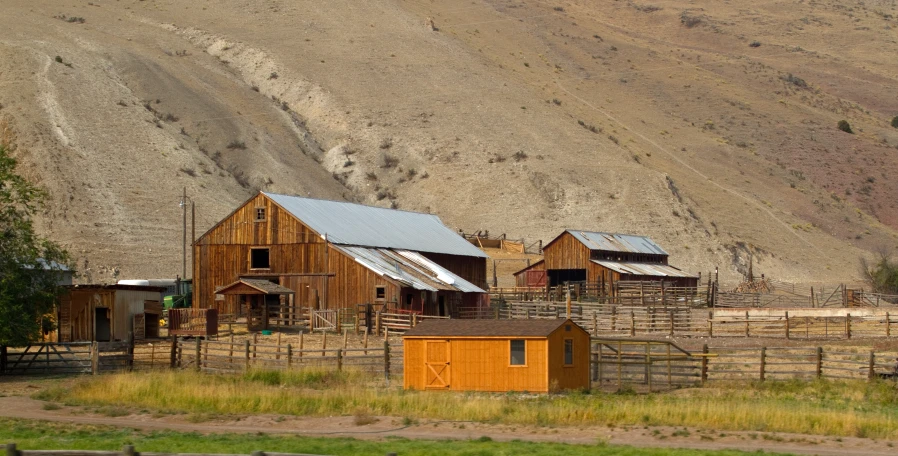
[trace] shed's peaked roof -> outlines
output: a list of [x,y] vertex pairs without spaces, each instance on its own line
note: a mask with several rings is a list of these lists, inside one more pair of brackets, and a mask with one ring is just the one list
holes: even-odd
[[[240,289],[244,291],[248,288],[256,291],[250,294],[262,294],[285,295],[296,293],[290,289],[264,279],[240,278],[236,282],[220,287],[215,290],[215,294],[233,294],[232,291],[236,289]],[[236,293],[239,294],[246,294],[244,293]]]
[[439,319],[441,320],[426,320],[421,322],[413,328],[405,332],[405,336],[409,337],[420,336],[489,337],[546,337],[567,322],[573,323],[566,319],[498,320]]
[[669,255],[662,248],[648,237],[633,235],[614,233],[593,232],[570,229],[565,231],[592,250],[663,255]]
[[269,198],[317,233],[328,236],[328,241],[334,244],[396,249],[487,258],[484,253],[443,224],[441,220],[435,215],[389,209],[344,202],[331,201],[268,193],[263,194]]

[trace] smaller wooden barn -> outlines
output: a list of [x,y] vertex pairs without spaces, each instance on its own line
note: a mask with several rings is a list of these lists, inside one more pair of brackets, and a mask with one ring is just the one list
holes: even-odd
[[509,391],[546,392],[569,389],[589,389],[590,335],[570,319],[547,320],[429,320],[420,323],[404,334],[404,389],[503,392]]
[[59,342],[75,342],[90,341],[107,342],[128,340],[130,333],[136,339],[151,338],[158,337],[158,322],[162,315],[161,297],[164,287],[124,285],[75,285],[65,287],[65,292],[60,296],[57,310],[58,338]]
[[521,288],[545,287],[547,282],[547,274],[544,260],[540,260],[518,271],[513,274],[515,278],[515,286]]

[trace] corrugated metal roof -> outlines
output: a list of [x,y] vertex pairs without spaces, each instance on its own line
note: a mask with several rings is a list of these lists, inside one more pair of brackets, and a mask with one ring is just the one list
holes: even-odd
[[410,250],[415,251],[487,258],[483,252],[443,224],[439,217],[434,215],[375,207],[351,203],[298,197],[262,192],[269,198],[319,234],[327,236],[329,241],[336,244]]
[[624,234],[595,232],[572,230],[565,230],[592,250],[651,254],[664,255],[669,255],[662,248],[648,237]]
[[[467,337],[546,337],[570,320],[562,319],[505,320],[469,320],[449,319],[447,320],[426,320],[421,322],[416,326],[405,332],[404,337],[428,336]],[[576,326],[575,322],[568,323]]]
[[469,293],[486,293],[482,289],[415,252],[410,251],[347,246],[334,246],[334,248],[355,259],[355,261],[381,276],[385,276],[406,286],[420,290],[433,291],[459,291]]
[[697,278],[697,276],[685,272],[671,265],[627,262],[619,262],[604,260],[591,260],[592,262],[613,270],[619,273],[646,276],[670,277],[693,278]]

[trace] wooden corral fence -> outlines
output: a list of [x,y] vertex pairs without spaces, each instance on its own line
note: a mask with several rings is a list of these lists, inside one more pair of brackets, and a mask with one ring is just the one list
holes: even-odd
[[429,319],[448,319],[451,317],[421,315],[413,313],[403,313],[375,312],[374,334],[383,334],[387,335],[391,333],[402,333],[416,326],[420,322]]
[[[191,453],[187,454],[173,453],[137,452],[134,446],[130,445],[125,445],[121,451],[103,451],[81,450],[20,450],[15,443],[4,444],[6,456],[139,456],[243,456],[247,455],[209,454],[197,453]],[[249,456],[319,456],[321,455],[287,453],[282,453],[258,451],[254,451]]]
[[128,342],[84,342],[80,343],[48,343],[34,344],[22,347],[0,347],[0,375],[46,375],[85,374],[159,367],[168,367],[168,351],[146,343],[132,344]]
[[592,379],[596,387],[621,389],[629,385],[643,385],[650,390],[701,384],[711,381],[726,381],[808,379],[822,378],[833,379],[885,379],[898,380],[898,351],[866,351],[848,348],[834,350],[821,347],[769,347],[741,348],[704,346],[700,352],[689,352],[670,342],[627,338],[592,338]]
[[716,293],[716,283],[695,287],[675,287],[659,282],[626,282],[622,281],[613,284],[610,289],[603,289],[602,284],[593,282],[575,283],[550,287],[514,287],[504,288],[494,287],[490,288],[490,298],[492,306],[503,305],[509,302],[534,301],[565,301],[569,288],[572,301],[580,303],[590,303],[652,306],[681,305],[693,307],[712,307]]
[[347,330],[340,344],[340,337],[331,338],[333,346],[329,347],[326,334],[319,348],[306,346],[301,335],[298,344],[281,344],[279,337],[276,343],[260,343],[254,340],[234,341],[233,337],[227,340],[179,339],[173,341],[170,350],[170,364],[166,367],[198,370],[205,372],[241,372],[255,369],[266,370],[293,370],[312,367],[319,368],[333,368],[339,371],[346,368],[384,375],[387,380],[392,374],[402,373],[402,345],[392,345],[387,341],[379,342],[372,340],[372,345],[368,347],[368,337],[364,338],[364,347],[352,348],[347,347]]
[[[685,306],[624,306],[581,302],[571,304],[571,318],[594,336],[619,336],[660,335],[702,337],[764,337],[794,339],[824,339],[887,338],[898,336],[898,311],[892,313],[887,309],[712,309],[696,309]],[[549,319],[566,317],[566,302],[515,302],[488,312],[463,310],[461,314],[490,319]]]

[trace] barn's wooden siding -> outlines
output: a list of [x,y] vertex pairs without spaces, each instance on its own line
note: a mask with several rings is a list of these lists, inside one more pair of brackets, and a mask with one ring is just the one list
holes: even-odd
[[[548,358],[549,388],[566,389],[588,388],[590,383],[589,379],[590,357],[590,335],[584,330],[571,322],[560,327],[548,336],[548,344],[550,352]],[[564,347],[566,338],[573,340],[573,365],[564,365]],[[571,324],[571,331],[566,331],[564,327]]]
[[585,269],[590,262],[591,253],[590,249],[568,232],[564,233],[544,247],[543,251],[545,264],[545,269],[549,270],[568,269]]
[[[548,392],[548,351],[546,338],[522,338],[498,337],[494,338],[449,338],[449,389],[459,391],[515,391]],[[447,338],[434,337],[430,338],[406,338],[404,342],[404,384],[407,389],[427,389],[428,375],[433,375],[425,363],[428,342],[445,342]],[[526,339],[525,354],[526,366],[510,366],[510,343],[512,339]]]
[[421,252],[422,255],[466,280],[479,287],[485,290],[488,289],[486,269],[486,258],[469,257],[463,256]]

